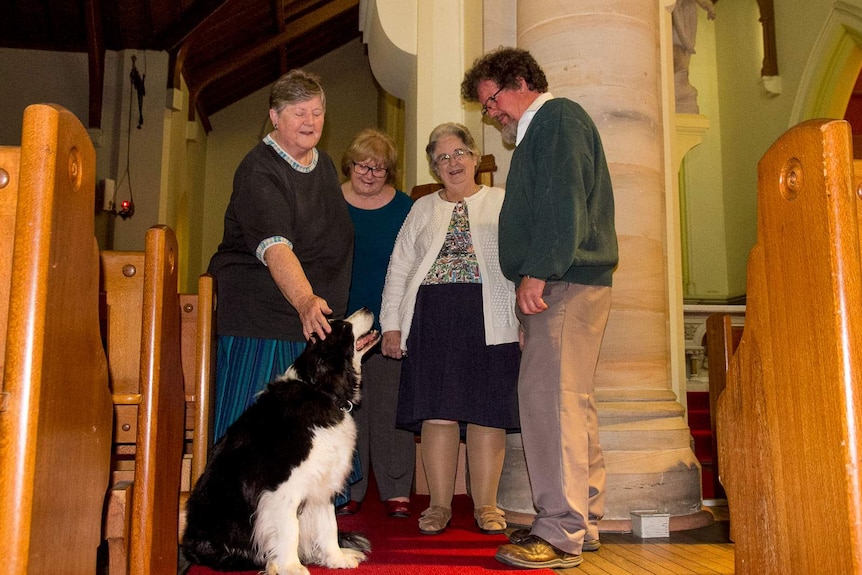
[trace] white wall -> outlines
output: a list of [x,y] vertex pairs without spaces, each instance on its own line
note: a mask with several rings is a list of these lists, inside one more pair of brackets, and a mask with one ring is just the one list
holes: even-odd
[[683,174],[684,184],[681,189],[684,199],[686,229],[681,231],[687,234],[687,256],[688,282],[683,287],[686,299],[707,300],[725,300],[730,295],[727,280],[727,252],[725,244],[725,213],[721,145],[721,120],[718,96],[718,79],[715,65],[716,54],[714,21],[708,21],[706,10],[698,10],[698,25],[696,39],[696,53],[691,56],[689,72],[690,83],[698,90],[698,102],[700,113],[709,120],[709,128],[703,135],[703,141],[686,155],[683,161]]

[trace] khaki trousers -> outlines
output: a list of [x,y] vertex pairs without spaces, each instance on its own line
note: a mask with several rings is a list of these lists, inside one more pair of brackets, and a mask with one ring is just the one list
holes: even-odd
[[525,332],[518,387],[522,437],[534,504],[538,513],[530,532],[566,552],[580,555],[584,540],[598,539],[598,521],[603,515],[606,474],[598,433],[598,419],[594,396],[594,375],[611,304],[611,288],[558,282],[547,282],[543,297],[549,309],[534,315],[517,314]]

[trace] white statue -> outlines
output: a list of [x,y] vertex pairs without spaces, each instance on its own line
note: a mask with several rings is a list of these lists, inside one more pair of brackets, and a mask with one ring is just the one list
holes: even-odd
[[715,17],[715,8],[712,0],[678,0],[672,12],[673,53],[676,108],[677,113],[699,114],[699,108],[697,102],[697,90],[690,84],[688,76],[691,55],[695,53],[695,45],[698,16],[698,7],[702,8],[707,11],[707,18],[712,21]]

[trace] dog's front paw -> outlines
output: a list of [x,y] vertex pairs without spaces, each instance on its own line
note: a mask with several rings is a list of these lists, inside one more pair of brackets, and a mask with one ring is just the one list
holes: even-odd
[[357,550],[346,548],[340,548],[339,552],[333,553],[326,557],[322,562],[322,566],[330,568],[347,569],[356,568],[363,561],[367,558],[365,554]]
[[265,573],[267,575],[310,575],[309,571],[305,566],[300,563],[296,563],[285,565],[279,567],[275,562],[271,561],[267,563]]

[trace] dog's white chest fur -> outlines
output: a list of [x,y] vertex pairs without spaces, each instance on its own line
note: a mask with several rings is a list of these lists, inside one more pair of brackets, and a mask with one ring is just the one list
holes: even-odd
[[308,497],[317,496],[325,496],[327,501],[343,488],[352,467],[353,459],[352,455],[356,440],[356,427],[353,418],[347,415],[341,423],[331,428],[319,428],[315,429],[313,445],[308,457],[291,475],[287,483],[291,483],[295,478],[301,482],[311,481],[307,490]]
[[355,552],[338,549],[336,537],[320,537],[319,533],[330,532],[334,535],[336,529],[332,497],[343,488],[352,466],[356,429],[353,418],[348,415],[337,426],[315,429],[312,447],[307,458],[291,472],[290,477],[275,490],[264,492],[260,498],[254,522],[254,542],[269,573],[274,565],[278,573],[304,574],[308,571],[297,563],[300,558],[334,567],[354,567],[364,556]]

